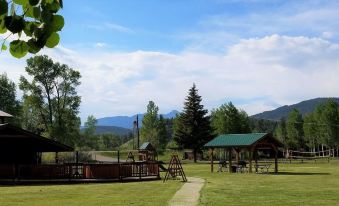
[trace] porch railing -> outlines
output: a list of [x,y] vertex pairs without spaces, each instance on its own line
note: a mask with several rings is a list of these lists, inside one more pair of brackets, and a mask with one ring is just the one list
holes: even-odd
[[45,180],[52,179],[118,179],[122,180],[125,178],[141,178],[154,176],[159,178],[159,170],[158,163],[148,162],[125,162],[127,163],[87,164],[88,163],[80,164],[71,163],[69,164],[55,164],[33,165],[0,165],[0,179],[29,179]]

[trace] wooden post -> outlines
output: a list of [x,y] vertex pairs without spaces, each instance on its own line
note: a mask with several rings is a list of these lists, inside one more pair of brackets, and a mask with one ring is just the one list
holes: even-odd
[[252,173],[252,162],[253,154],[252,147],[249,151],[249,173]]
[[255,170],[257,174],[258,172],[258,163],[257,154],[255,150],[254,149],[253,153],[255,161]]
[[58,152],[56,152],[55,155],[55,164],[58,164],[59,163]]
[[239,160],[240,156],[239,158],[240,153],[239,155],[239,149],[237,148],[235,149],[236,153],[236,163],[239,164]]
[[232,173],[232,148],[229,148],[228,152],[228,156],[229,168],[229,173]]
[[118,150],[117,153],[118,159],[118,163],[120,163],[120,150]]
[[274,145],[275,157],[275,171],[274,171],[276,175],[278,172],[278,150]]
[[212,174],[214,171],[213,158],[213,154],[214,148],[213,148],[209,151],[211,151],[210,159],[211,163],[210,161],[211,165],[211,170]]

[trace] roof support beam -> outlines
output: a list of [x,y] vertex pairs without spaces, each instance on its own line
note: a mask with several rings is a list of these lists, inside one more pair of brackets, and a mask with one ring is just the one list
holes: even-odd
[[228,151],[228,155],[229,169],[229,173],[232,173],[232,148],[229,148]]
[[214,170],[214,165],[213,162],[214,164],[213,159],[214,159],[213,156],[214,156],[213,153],[214,152],[214,148],[213,147],[210,151],[210,159],[211,163],[210,161],[211,165],[211,171],[213,174]]

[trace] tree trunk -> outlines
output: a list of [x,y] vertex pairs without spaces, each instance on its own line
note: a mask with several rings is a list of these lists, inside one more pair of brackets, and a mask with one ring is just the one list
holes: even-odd
[[197,161],[197,150],[195,148],[193,151],[194,159],[194,163],[198,162]]

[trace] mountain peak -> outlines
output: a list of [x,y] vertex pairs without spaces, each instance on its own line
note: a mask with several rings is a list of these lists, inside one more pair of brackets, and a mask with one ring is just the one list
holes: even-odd
[[294,109],[297,109],[303,115],[304,115],[311,112],[315,109],[317,105],[325,103],[327,100],[332,99],[339,104],[339,98],[331,97],[322,97],[320,98],[316,98],[302,101],[296,104],[289,105],[285,105],[276,109],[269,111],[267,111],[257,114],[250,116],[253,118],[260,119],[275,120],[279,120],[282,118],[286,118],[290,112]]
[[[115,126],[124,128],[129,129],[133,128],[133,121],[137,120],[136,119],[136,116],[138,115],[139,119],[139,124],[141,127],[142,120],[144,116],[144,114],[134,114],[136,115],[130,116],[118,116],[106,117],[97,119],[97,125],[100,126]],[[164,118],[169,119],[174,118],[179,112],[176,110],[172,110],[172,111],[166,114],[162,114]]]

